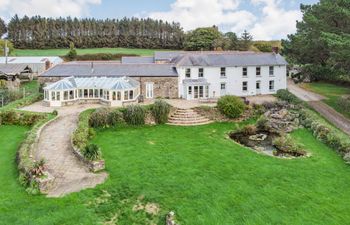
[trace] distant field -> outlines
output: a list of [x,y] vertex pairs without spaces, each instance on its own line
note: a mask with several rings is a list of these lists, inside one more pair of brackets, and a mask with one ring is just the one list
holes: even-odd
[[[164,51],[166,50],[148,49],[139,49],[119,48],[95,48],[91,49],[77,49],[77,53],[80,55],[87,54],[106,53],[119,54],[134,54],[144,56],[152,55],[156,51]],[[12,55],[17,56],[61,56],[66,55],[69,50],[70,49],[20,49],[16,49]]]

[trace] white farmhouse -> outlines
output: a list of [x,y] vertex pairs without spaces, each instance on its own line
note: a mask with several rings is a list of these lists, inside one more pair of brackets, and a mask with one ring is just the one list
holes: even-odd
[[[287,62],[278,52],[264,53],[226,51],[222,52],[191,52],[180,51],[176,52],[156,52],[152,57],[124,57],[121,63],[105,62],[81,62],[65,63],[57,65],[40,75],[38,80],[42,83],[53,84],[46,87],[46,101],[54,105],[64,105],[64,101],[82,101],[101,99],[111,105],[120,105],[131,99],[137,101],[136,97],[141,96],[146,99],[163,98],[180,98],[190,100],[218,98],[225,95],[248,96],[274,94],[278,90],[287,88]],[[57,93],[50,93],[57,91],[50,88],[57,87],[54,83],[69,77],[72,80],[84,77],[85,87],[75,87],[83,90],[104,89],[103,94],[97,97],[93,94],[82,95],[81,97],[75,95],[71,98],[57,98]],[[124,100],[125,90],[116,90],[96,86],[99,79],[106,81],[106,77],[128,79],[137,81],[137,86],[132,86],[137,94]],[[122,96],[120,99],[114,96]],[[59,103],[52,101],[61,101]]]

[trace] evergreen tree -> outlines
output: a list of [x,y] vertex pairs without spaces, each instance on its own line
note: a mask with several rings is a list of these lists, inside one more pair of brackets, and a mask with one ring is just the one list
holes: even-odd
[[7,32],[7,28],[5,23],[3,19],[1,17],[0,20],[0,38]]
[[70,51],[67,53],[66,58],[70,60],[72,60],[76,59],[77,55],[77,50],[76,52],[75,46],[73,42],[71,42],[70,45]]
[[251,34],[250,36],[250,33],[245,30],[244,31],[241,36],[239,40],[239,50],[246,51],[248,51],[250,48],[251,47],[253,38]]

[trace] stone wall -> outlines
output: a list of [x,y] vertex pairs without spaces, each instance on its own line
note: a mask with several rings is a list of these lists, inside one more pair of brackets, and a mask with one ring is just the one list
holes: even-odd
[[145,96],[146,98],[146,83],[153,83],[153,85],[154,91],[153,89],[154,98],[160,97],[165,98],[178,98],[178,78],[176,77],[132,77],[136,80],[140,82],[141,86],[141,94]]
[[[140,82],[141,86],[141,94],[145,96],[146,96],[146,83],[150,82],[154,84],[153,85],[154,91],[153,89],[154,98],[160,97],[167,98],[178,98],[178,77],[131,77],[134,79]],[[38,79],[39,83],[43,84],[44,83],[51,83],[56,82],[64,78],[65,77],[40,77],[39,75]]]

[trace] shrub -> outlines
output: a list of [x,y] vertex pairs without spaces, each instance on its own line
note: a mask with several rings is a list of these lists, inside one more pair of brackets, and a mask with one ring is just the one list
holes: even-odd
[[77,129],[74,132],[72,136],[72,141],[74,146],[75,146],[79,149],[84,149],[85,147],[88,143],[89,139],[91,139],[95,134],[94,129],[89,127],[89,121],[90,115],[96,110],[92,109],[90,109],[83,112],[79,115],[79,121]]
[[99,147],[95,144],[90,144],[86,146],[82,152],[83,156],[87,159],[91,160],[92,161],[97,160],[101,158],[101,153]]
[[280,137],[278,137],[273,140],[273,145],[280,151],[284,153],[290,154],[296,156],[305,155],[306,153],[305,151],[301,150],[301,146],[294,141],[289,135],[283,135]]
[[350,96],[343,96],[339,98],[338,98],[336,103],[339,108],[345,112],[350,112]]
[[119,110],[112,110],[114,111],[110,111],[108,115],[107,121],[108,125],[112,126],[116,126],[116,125],[125,123],[124,119],[123,118],[123,113]]
[[110,109],[106,108],[100,108],[91,114],[91,115],[89,119],[89,125],[94,128],[103,128],[108,127],[109,123],[109,115],[111,111]]
[[164,124],[168,121],[168,117],[170,112],[170,105],[166,102],[163,100],[156,100],[152,107],[152,114],[154,118],[156,123],[159,124]]
[[267,118],[265,118],[267,117],[263,115],[258,119],[256,124],[258,129],[265,130],[266,130],[267,126],[268,121],[269,122]]
[[294,95],[287,90],[282,89],[277,91],[276,96],[280,99],[289,103],[297,105],[297,104],[301,104],[303,102]]
[[237,118],[240,116],[241,116],[245,109],[245,105],[241,98],[235,96],[231,96],[227,95],[222,97],[218,100],[217,106],[220,112],[226,116],[230,118]]
[[58,115],[58,111],[57,110],[53,110],[52,114],[54,115]]
[[257,130],[257,127],[253,125],[248,125],[244,127],[241,129],[241,132],[245,135],[252,135],[256,134]]
[[145,124],[145,121],[146,111],[142,106],[138,105],[129,105],[123,112],[123,116],[126,123],[130,125],[141,125]]

